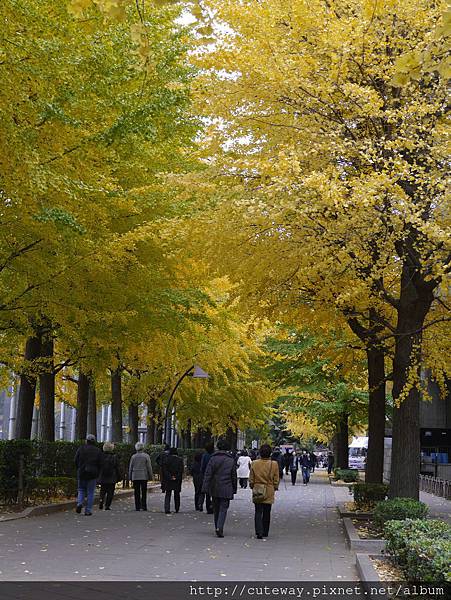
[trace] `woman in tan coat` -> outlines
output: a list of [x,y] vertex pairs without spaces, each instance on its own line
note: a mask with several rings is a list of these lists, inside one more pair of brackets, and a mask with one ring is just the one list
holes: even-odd
[[271,449],[269,445],[265,444],[260,449],[260,459],[254,461],[251,465],[249,480],[251,490],[258,484],[265,485],[265,491],[264,498],[260,501],[254,503],[255,507],[255,529],[257,539],[262,539],[268,537],[270,524],[271,507],[274,502],[275,493],[278,489],[279,483],[279,467],[277,462],[270,459],[271,453]]

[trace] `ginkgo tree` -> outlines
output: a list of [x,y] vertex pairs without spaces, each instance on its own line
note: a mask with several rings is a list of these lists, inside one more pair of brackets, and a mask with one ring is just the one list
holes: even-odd
[[[222,252],[223,263],[243,283],[242,292],[258,296],[263,311],[270,305],[314,303],[355,319],[372,339],[371,347],[389,351],[393,364],[393,446],[390,494],[418,497],[420,369],[426,359],[423,332],[431,334],[446,327],[449,262],[449,210],[446,198],[447,151],[446,146],[446,83],[442,69],[424,69],[409,81],[399,81],[399,61],[414,47],[417,52],[426,52],[433,33],[445,16],[445,2],[349,0],[323,1],[282,0],[226,2],[208,0],[204,4],[216,22],[215,41],[200,48],[197,54],[203,73],[199,87],[200,107],[209,118],[210,126],[205,139],[205,154],[216,189],[216,203],[204,220],[218,224],[214,256]],[[434,371],[439,380],[450,365],[434,359]],[[204,196],[214,196],[207,184]]]

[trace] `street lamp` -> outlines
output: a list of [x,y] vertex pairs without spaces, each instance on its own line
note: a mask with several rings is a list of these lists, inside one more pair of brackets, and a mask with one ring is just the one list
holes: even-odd
[[[168,426],[168,417],[170,408],[176,391],[182,381],[185,377],[190,376],[194,378],[204,379],[208,379],[210,377],[209,374],[197,365],[193,365],[183,373],[177,382],[172,391],[168,400],[165,413],[164,426],[164,443],[167,444]],[[175,401],[173,407],[175,409]]]

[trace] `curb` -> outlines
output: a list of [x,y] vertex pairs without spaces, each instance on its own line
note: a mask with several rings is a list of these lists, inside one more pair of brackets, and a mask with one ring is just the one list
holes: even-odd
[[371,552],[379,555],[385,548],[386,540],[382,539],[361,539],[358,534],[356,529],[350,518],[344,516],[343,521],[345,529],[345,535],[350,549],[359,552]]
[[356,512],[348,511],[345,507],[344,503],[339,503],[337,506],[340,517],[345,518],[353,518],[359,520],[372,520],[374,513],[372,512],[366,512],[362,511],[360,512]]
[[[77,504],[75,500],[67,500],[67,501],[25,508],[22,512],[2,517],[0,517],[0,523],[11,521],[24,518],[46,515],[68,510],[74,509]],[[134,492],[133,488],[128,490],[117,490],[114,497],[118,498],[132,496]],[[160,488],[160,484],[153,484],[148,487],[148,492],[151,493]],[[99,498],[96,495],[95,504]]]
[[374,554],[356,553],[356,567],[359,578],[362,583],[364,588],[368,591],[370,582],[380,582],[382,581],[372,562],[371,558],[383,558],[383,555]]

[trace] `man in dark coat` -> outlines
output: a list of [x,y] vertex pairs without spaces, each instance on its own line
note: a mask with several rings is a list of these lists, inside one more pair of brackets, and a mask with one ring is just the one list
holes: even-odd
[[[210,460],[214,452],[214,445],[211,440],[204,445],[205,451],[202,455],[201,462],[201,469],[202,479],[204,478],[207,467]],[[205,496],[206,508],[207,514],[213,514],[213,509],[211,496],[209,492],[202,493],[199,504],[202,509],[203,507],[203,500]]]
[[169,454],[170,448],[169,444],[165,444],[163,452],[160,453],[157,457],[155,461],[156,463],[159,468],[160,474],[161,492],[164,493],[165,491],[163,479],[162,474],[162,465],[163,463],[166,459]]
[[286,474],[288,474],[290,469],[290,466],[292,462],[292,455],[289,449],[287,447],[283,456],[283,462],[285,469]]
[[183,459],[177,454],[177,448],[170,448],[169,453],[162,463],[162,482],[164,483],[165,495],[165,500],[164,505],[166,514],[170,514],[170,505],[172,492],[174,492],[174,496],[175,512],[178,513],[180,508],[180,496],[184,467]]
[[333,453],[329,451],[328,453],[327,460],[327,466],[328,474],[331,474],[334,464],[334,455]]
[[99,509],[102,510],[105,502],[105,510],[110,510],[111,505],[113,498],[116,483],[121,480],[121,475],[118,457],[114,453],[114,445],[112,442],[106,441],[103,446],[102,463],[99,477],[100,489]]
[[271,460],[275,460],[278,464],[279,470],[279,476],[281,480],[283,477],[283,468],[284,470],[283,459],[282,454],[279,447],[275,447],[273,452],[271,456]]
[[203,511],[203,498],[202,489],[203,477],[201,469],[201,465],[202,453],[198,452],[194,457],[194,461],[190,468],[190,474],[192,475],[195,492],[194,498],[195,508],[198,511]]
[[92,509],[97,478],[100,472],[102,461],[102,452],[96,445],[96,439],[94,435],[88,434],[86,440],[86,444],[78,448],[75,458],[75,464],[77,468],[78,491],[76,511],[79,515],[82,510],[85,499],[86,499],[85,513],[86,517],[92,515]]
[[202,490],[205,493],[210,493],[213,503],[215,528],[216,534],[220,538],[224,537],[223,530],[230,502],[233,498],[237,491],[237,476],[235,460],[230,452],[230,446],[227,441],[220,439],[217,444],[217,450],[209,461],[205,473]]
[[302,470],[303,482],[306,486],[309,482],[310,477],[311,461],[310,457],[306,450],[304,450],[299,458],[299,463],[301,467]]

